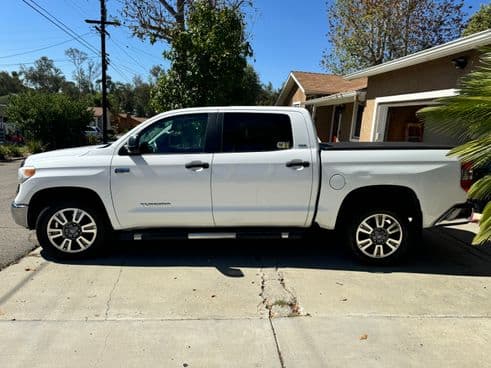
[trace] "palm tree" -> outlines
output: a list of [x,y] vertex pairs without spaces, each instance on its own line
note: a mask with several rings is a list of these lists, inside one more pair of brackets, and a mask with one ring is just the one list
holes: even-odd
[[[468,193],[470,199],[489,200],[491,196],[491,175],[489,171],[491,167],[491,48],[483,51],[478,68],[471,72],[461,80],[459,95],[438,99],[439,105],[424,108],[418,112],[430,129],[451,134],[460,138],[462,144],[452,150],[449,154],[459,157],[463,163],[467,163],[474,169],[488,168],[487,174],[482,178],[474,183]],[[473,244],[481,244],[491,239],[491,202],[488,202],[484,209],[480,225],[480,230],[473,240]]]

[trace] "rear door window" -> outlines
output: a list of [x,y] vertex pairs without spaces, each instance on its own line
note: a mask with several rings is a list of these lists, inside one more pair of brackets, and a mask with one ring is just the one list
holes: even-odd
[[293,138],[290,117],[286,114],[262,113],[225,113],[223,123],[223,152],[252,152],[273,151],[289,149],[293,147]]

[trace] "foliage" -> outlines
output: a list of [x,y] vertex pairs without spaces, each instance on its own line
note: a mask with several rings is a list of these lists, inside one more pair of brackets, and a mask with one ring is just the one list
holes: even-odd
[[35,62],[34,66],[27,68],[25,66],[21,66],[20,74],[22,75],[26,85],[39,91],[44,92],[55,93],[60,91],[65,81],[62,71],[54,65],[54,61],[45,56],[43,56]]
[[491,28],[491,4],[486,5],[482,4],[479,9],[470,19],[464,31],[463,32],[463,36],[467,36],[472,34],[486,30]]
[[29,91],[11,97],[6,112],[10,121],[15,121],[17,126],[28,140],[39,140],[42,145],[50,149],[54,149],[79,145],[83,141],[83,137],[82,133],[93,117],[92,112],[87,109],[87,105],[84,101],[78,100],[74,100],[63,94],[53,94]]
[[6,160],[10,158],[14,158],[23,157],[26,153],[26,151],[24,147],[16,145],[10,144],[0,144],[0,160]]
[[71,61],[75,68],[73,74],[73,78],[77,84],[78,89],[80,93],[91,93],[95,92],[94,83],[97,77],[100,73],[101,67],[100,65],[89,58],[88,54],[78,49],[74,48],[70,48],[65,50],[65,54]]
[[268,84],[264,84],[261,86],[261,90],[256,103],[258,105],[270,106],[274,106],[279,96],[280,90],[281,89],[274,89],[272,84],[270,81]]
[[[445,98],[439,99],[440,105],[425,108],[419,112],[430,129],[458,136],[464,143],[452,150],[451,154],[459,157],[463,162],[471,164],[474,169],[482,168],[487,169],[487,173],[484,177],[473,184],[468,194],[470,198],[489,200],[491,195],[491,71],[491,49],[481,56],[481,66],[463,78],[459,95]],[[473,243],[480,243],[491,238],[491,201],[485,207],[480,227],[480,232],[474,239]]]
[[124,20],[124,24],[128,26],[132,31],[134,35],[142,39],[148,39],[152,44],[160,40],[171,43],[180,31],[186,30],[187,23],[187,19],[195,3],[202,3],[211,8],[228,7],[235,9],[239,9],[245,5],[252,4],[252,0],[151,0],[122,0],[123,4],[122,13]]
[[137,74],[133,79],[132,83],[126,83],[116,82],[110,84],[109,93],[109,104],[113,115],[117,115],[119,113],[127,113],[142,117],[148,117],[153,116],[155,112],[150,104],[152,84],[143,81],[143,79]]
[[10,73],[6,71],[0,71],[0,96],[2,96],[13,93],[18,93],[22,92],[25,88],[21,81],[17,72]]
[[383,0],[371,1],[333,0],[328,2],[328,22],[329,26],[328,37],[333,49],[325,51],[321,63],[325,69],[335,73],[342,74],[363,68],[375,65],[437,45],[459,37],[463,28],[463,0]]
[[45,151],[46,150],[45,147],[41,141],[37,139],[31,139],[26,142],[27,151],[32,154],[40,153]]
[[[253,54],[245,35],[245,25],[243,13],[236,8],[226,7],[215,8],[208,5],[204,2],[197,2],[189,13],[186,30],[180,30],[174,37],[169,51],[164,52],[164,56],[171,61],[171,68],[165,72],[161,72],[157,84],[152,92],[152,100],[153,106],[158,112],[183,107],[239,104],[250,100],[250,84],[258,79],[256,74],[252,75],[251,70],[247,68],[247,58]],[[245,81],[249,86],[245,87]]]

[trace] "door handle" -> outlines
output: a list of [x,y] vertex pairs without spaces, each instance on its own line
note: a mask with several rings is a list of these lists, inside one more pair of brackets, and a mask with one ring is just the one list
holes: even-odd
[[192,161],[185,164],[185,168],[188,169],[200,168],[207,169],[209,168],[209,163],[200,161]]
[[114,171],[116,174],[121,173],[128,173],[130,172],[130,168],[115,168]]
[[286,167],[292,168],[303,167],[309,167],[310,165],[311,164],[307,161],[305,161],[298,159],[294,159],[296,160],[292,160],[286,163]]

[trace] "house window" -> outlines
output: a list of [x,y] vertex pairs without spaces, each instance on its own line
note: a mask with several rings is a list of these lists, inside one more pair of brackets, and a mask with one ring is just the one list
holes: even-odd
[[363,113],[365,108],[365,105],[357,104],[356,107],[356,112],[352,126],[351,133],[351,138],[354,140],[358,140],[360,137],[362,122]]

